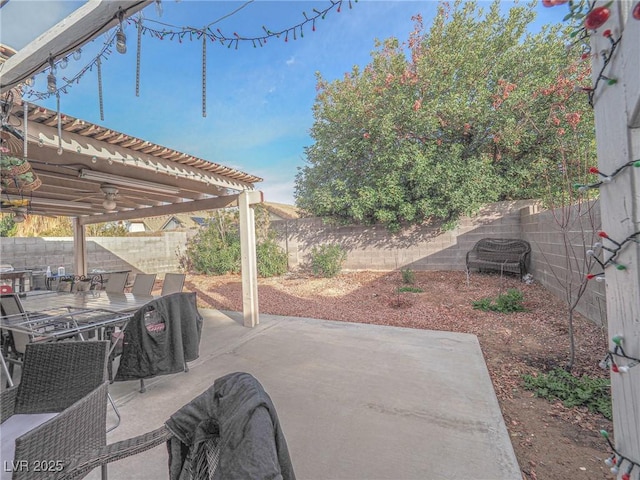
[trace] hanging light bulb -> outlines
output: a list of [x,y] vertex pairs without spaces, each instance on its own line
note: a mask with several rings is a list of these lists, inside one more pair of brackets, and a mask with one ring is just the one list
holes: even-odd
[[35,77],[31,76],[33,77],[30,77],[25,80],[25,84],[30,87],[34,85],[35,81]]
[[72,56],[75,61],[79,61],[81,58],[81,50],[80,48],[73,52]]
[[116,50],[121,54],[125,54],[127,50],[126,41],[126,36],[123,31],[121,26],[120,29],[116,34]]
[[47,91],[50,93],[55,93],[57,89],[56,82],[56,78],[54,74],[50,72],[47,76]]
[[65,56],[64,58],[62,58],[58,64],[59,65],[61,69],[65,69],[68,65],[68,60]]
[[56,79],[55,74],[56,70],[53,57],[51,55],[49,58],[50,69],[50,73],[47,76],[47,89],[49,93],[55,93],[57,89],[56,84]]
[[119,17],[119,22],[120,22],[118,31],[116,34],[116,50],[121,54],[125,54],[127,50],[126,41],[126,36],[123,29],[123,25],[122,21],[124,15],[121,9],[118,15]]

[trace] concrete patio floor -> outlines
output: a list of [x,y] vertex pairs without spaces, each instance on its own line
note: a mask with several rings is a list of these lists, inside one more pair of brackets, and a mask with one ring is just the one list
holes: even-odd
[[[110,443],[156,429],[173,413],[207,388],[220,376],[237,371],[247,371],[259,380],[274,401],[285,435],[298,479],[475,479],[479,480],[522,479],[477,339],[474,335],[266,315],[260,315],[260,325],[253,329],[242,327],[239,313],[201,309],[204,320],[199,359],[189,364],[190,372],[158,377],[146,381],[147,391],[141,395],[136,381],[111,384],[110,390],[122,416],[121,425],[107,436]],[[155,479],[168,478],[166,446],[162,445],[150,451],[109,465],[110,479]],[[97,469],[88,478],[100,478]],[[109,421],[115,419],[110,410]]]

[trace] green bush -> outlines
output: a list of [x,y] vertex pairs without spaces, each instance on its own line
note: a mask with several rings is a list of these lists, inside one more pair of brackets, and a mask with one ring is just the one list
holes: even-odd
[[280,247],[276,243],[272,238],[258,244],[256,248],[257,258],[257,263],[258,275],[262,277],[269,277],[282,275],[286,273],[288,269],[288,265],[286,252]]
[[[185,253],[179,256],[180,267],[185,270],[203,274],[222,275],[229,273],[236,274],[241,272],[241,246],[237,222],[233,214],[226,213],[219,213],[209,219],[208,223],[193,237],[188,240]],[[268,230],[268,226],[262,225],[261,241],[257,240],[256,249],[258,275],[262,277],[281,275],[287,272],[288,267],[286,254],[277,244]]]
[[415,277],[415,272],[408,268],[406,268],[401,270],[402,277],[403,283],[411,285],[415,283],[416,278]]
[[346,252],[342,246],[336,245],[325,244],[317,247],[313,247],[311,253],[311,265],[314,275],[322,276],[327,278],[336,276],[341,271],[343,263],[346,258]]
[[509,313],[526,311],[522,303],[524,299],[523,293],[516,289],[509,289],[507,293],[498,295],[495,299],[489,298],[485,298],[473,302],[473,308],[485,311],[494,311],[502,313]]
[[534,392],[536,396],[552,401],[560,399],[566,407],[585,406],[592,412],[599,413],[608,419],[612,420],[612,410],[609,379],[603,378],[595,378],[584,375],[578,378],[561,368],[556,368],[547,373],[536,376],[528,375],[523,376],[525,388]]

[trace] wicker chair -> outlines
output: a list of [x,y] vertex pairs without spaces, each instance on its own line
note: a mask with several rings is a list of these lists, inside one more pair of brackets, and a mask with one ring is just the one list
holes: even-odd
[[[3,433],[2,444],[3,460],[12,462],[14,480],[48,478],[53,473],[63,471],[77,456],[106,444],[106,417],[108,390],[106,379],[106,366],[109,342],[54,342],[27,344],[19,385],[0,393],[0,417]],[[10,439],[9,431],[15,432]]]

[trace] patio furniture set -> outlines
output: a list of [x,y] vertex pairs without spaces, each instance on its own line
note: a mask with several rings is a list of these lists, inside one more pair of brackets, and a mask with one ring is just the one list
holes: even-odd
[[[175,274],[165,284],[165,295],[154,297],[150,295],[155,276],[142,276],[133,284],[131,293],[102,291],[41,293],[22,297],[15,293],[1,294],[3,346],[2,364],[8,387],[2,391],[2,455],[5,460],[1,478],[81,478],[97,465],[104,465],[102,478],[106,478],[106,463],[142,451],[170,438],[172,434],[166,429],[106,448],[106,408],[110,401],[120,423],[120,416],[108,393],[108,382],[139,379],[143,393],[145,378],[188,370],[187,363],[198,358],[202,319],[198,311],[195,292],[181,292],[185,277]],[[16,387],[13,383],[13,364],[20,365],[20,381]],[[111,379],[112,366],[119,356],[120,360],[115,378]],[[209,447],[219,448],[218,441]]]

